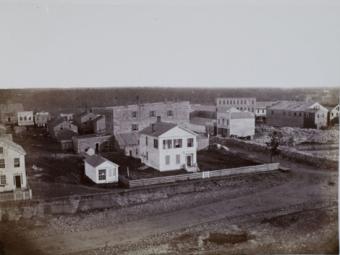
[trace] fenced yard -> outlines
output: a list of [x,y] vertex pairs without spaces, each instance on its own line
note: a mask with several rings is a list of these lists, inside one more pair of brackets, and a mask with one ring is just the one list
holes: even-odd
[[130,180],[124,176],[120,176],[120,181],[130,188],[137,187],[153,185],[167,183],[171,183],[181,181],[194,180],[211,178],[231,176],[231,175],[244,174],[266,172],[279,170],[279,163],[268,163],[270,164],[265,164],[250,166],[234,168],[206,171],[176,175],[166,176],[161,177],[147,178],[135,180]]

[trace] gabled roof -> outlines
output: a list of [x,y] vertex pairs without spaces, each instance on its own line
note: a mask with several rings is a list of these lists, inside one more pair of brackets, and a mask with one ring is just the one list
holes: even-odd
[[168,131],[177,126],[177,125],[173,123],[161,122],[156,122],[140,131],[140,134],[143,134],[152,136],[157,137],[163,134]]
[[281,110],[300,111],[305,111],[309,109],[311,109],[309,108],[317,102],[311,102],[293,101],[279,101],[279,102],[270,107],[269,108],[269,109],[274,110]]
[[48,123],[48,125],[54,127],[64,122],[68,122],[67,121],[66,119],[62,117],[57,117],[59,118],[56,118],[52,120],[51,119]]
[[21,154],[26,155],[26,153],[22,146],[18,144],[15,143],[7,138],[3,137],[0,137],[0,142],[1,144],[5,144],[9,147]]
[[124,148],[126,146],[138,145],[138,143],[139,135],[136,133],[120,133],[115,135],[115,138],[118,143],[120,148]]
[[105,118],[103,115],[99,115],[92,120],[92,121],[96,121],[100,119]]
[[85,158],[85,162],[86,162],[91,165],[91,166],[96,167],[100,165],[105,162],[108,162],[115,165],[118,165],[109,160],[97,154],[90,156],[86,156]]

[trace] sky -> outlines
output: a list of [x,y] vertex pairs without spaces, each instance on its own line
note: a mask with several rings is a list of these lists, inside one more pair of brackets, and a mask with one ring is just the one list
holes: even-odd
[[123,86],[149,86],[246,87],[313,87],[340,86],[340,0],[224,0],[98,0],[0,0],[0,88],[56,87]]

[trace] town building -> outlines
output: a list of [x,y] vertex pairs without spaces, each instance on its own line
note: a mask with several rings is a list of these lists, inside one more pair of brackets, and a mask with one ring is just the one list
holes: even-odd
[[88,134],[84,135],[74,136],[72,137],[73,143],[73,150],[77,153],[81,153],[85,152],[90,148],[92,148],[95,152],[96,153],[107,151],[112,151],[114,148],[114,137],[111,135],[91,134]]
[[36,126],[39,127],[47,127],[48,120],[49,122],[51,118],[51,117],[49,113],[47,112],[36,112],[34,116],[34,121]]
[[236,110],[244,111],[248,111],[254,113],[255,113],[256,107],[256,98],[252,97],[221,97],[216,99],[216,104],[217,112],[225,111],[225,109],[229,109],[231,107],[238,109]]
[[[14,194],[13,199],[30,199],[32,195],[28,188],[27,181],[25,163],[25,157],[26,153],[21,146],[6,138],[0,138],[0,192],[13,192],[21,194],[20,198]],[[1,194],[0,199],[1,201]]]
[[0,104],[0,122],[6,125],[13,125],[18,123],[18,112],[23,111],[24,111],[23,105],[20,103],[7,103],[5,104]]
[[92,125],[91,130],[92,132],[98,134],[105,134],[106,132],[106,123],[105,116],[103,115],[98,115],[98,116],[94,118],[91,122]]
[[338,105],[331,107],[328,108],[329,112],[328,111],[329,124],[333,125],[335,124],[339,124],[339,103]]
[[87,111],[82,113],[81,113],[74,116],[74,123],[78,126],[79,132],[79,133],[84,134],[94,133],[93,132],[93,122],[91,122],[99,116],[91,111]]
[[69,151],[73,150],[73,137],[78,135],[79,134],[71,130],[67,129],[63,129],[58,132],[56,136],[56,140],[60,143],[60,146],[61,150],[65,151]]
[[266,117],[268,125],[277,127],[284,126],[288,127],[311,128],[316,128],[318,129],[327,126],[327,121],[328,109],[324,107],[320,104],[316,102],[289,101],[288,101],[280,101],[275,104],[267,109],[267,117]]
[[61,113],[58,115],[62,118],[63,118],[68,121],[73,121],[74,119],[74,113]]
[[118,144],[119,148],[123,151],[126,156],[128,156],[136,158],[140,158],[139,151],[139,135],[140,134],[131,132],[129,133],[120,133],[115,135],[115,139]]
[[156,122],[145,128],[140,132],[139,143],[139,148],[141,161],[146,165],[160,171],[169,171],[183,169],[192,172],[198,170],[197,163],[197,135],[193,132],[189,130],[172,123]]
[[273,101],[258,101],[256,102],[256,106],[255,115],[256,121],[260,122],[265,123],[266,119],[267,112],[267,108],[275,104],[277,102]]
[[52,138],[56,138],[59,132],[63,130],[70,130],[76,133],[78,133],[78,127],[65,119],[61,117],[59,117],[48,122],[48,125],[47,123],[49,134],[50,134]]
[[255,134],[255,116],[252,112],[246,111],[240,111],[233,107],[227,108],[221,108],[217,113],[217,134],[226,137],[232,137],[247,138],[252,139]]
[[19,111],[17,114],[18,122],[18,126],[33,126],[34,124],[34,116],[33,111]]
[[216,118],[212,119],[213,118],[197,117],[192,117],[191,119],[190,117],[190,122],[186,127],[192,131],[199,134],[205,134],[214,135],[214,133],[216,122]]
[[181,102],[170,102],[142,103],[132,105],[105,107],[98,107],[92,108],[93,112],[105,116],[106,124],[106,132],[112,134],[132,132],[138,132],[151,124],[156,122],[158,117],[164,122],[176,123],[180,125],[189,123],[190,108],[190,104],[187,100]]
[[84,161],[85,175],[95,183],[98,184],[117,183],[118,181],[119,174],[118,173],[119,166],[111,161],[97,154],[93,154],[95,155],[86,155]]

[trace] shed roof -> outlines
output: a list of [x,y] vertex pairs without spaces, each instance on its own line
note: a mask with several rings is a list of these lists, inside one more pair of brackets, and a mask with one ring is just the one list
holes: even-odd
[[86,162],[91,165],[91,166],[96,167],[100,165],[105,162],[108,162],[115,165],[118,165],[109,160],[101,156],[102,155],[94,154],[96,155],[86,156],[85,158],[85,162]]

